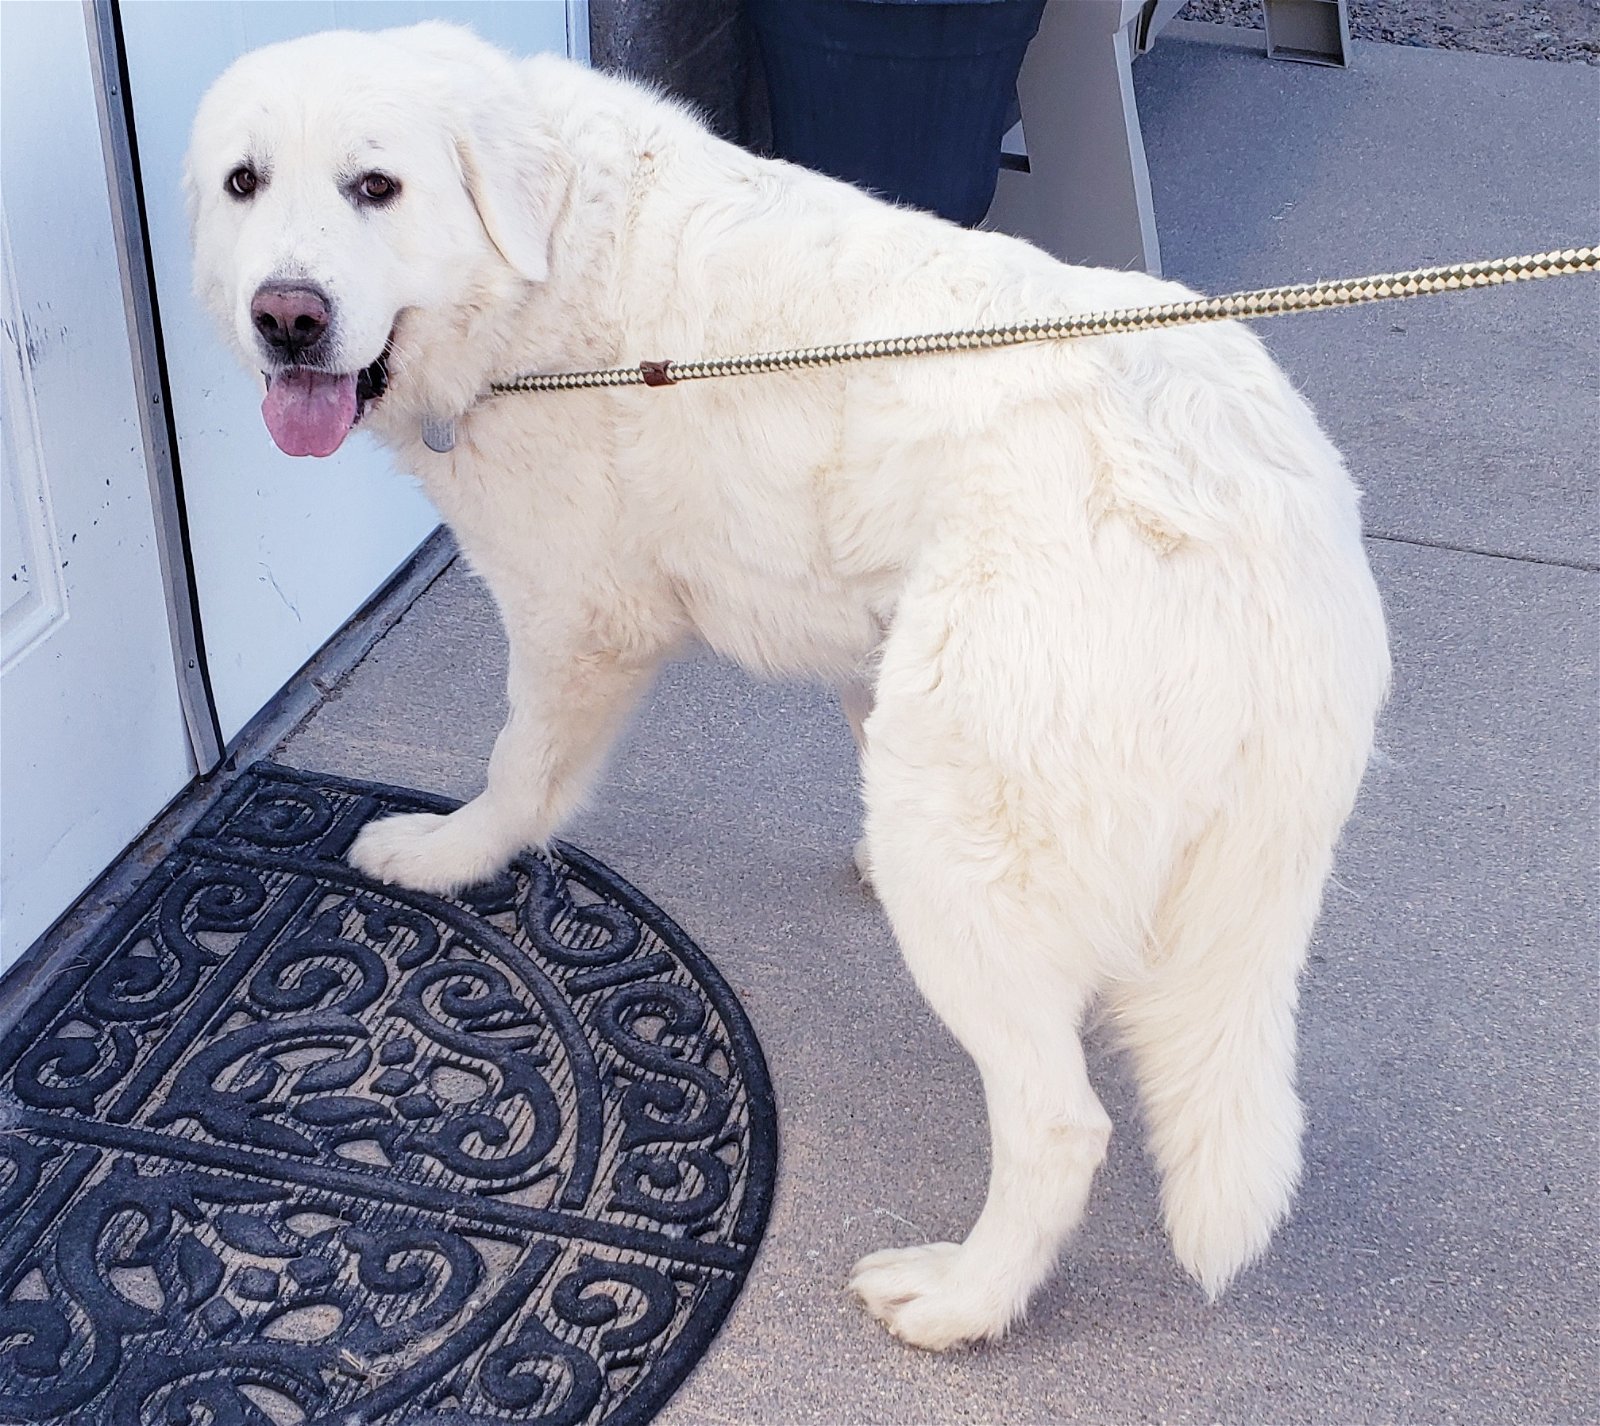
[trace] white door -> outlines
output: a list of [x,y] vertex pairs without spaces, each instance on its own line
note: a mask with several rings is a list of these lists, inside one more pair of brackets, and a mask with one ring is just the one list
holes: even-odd
[[455,19],[517,53],[549,50],[586,56],[586,6],[555,0],[491,3],[308,2],[193,3],[189,0],[125,0],[120,9],[158,305],[170,385],[201,625],[222,736],[229,740],[405,559],[434,526],[438,517],[409,481],[394,474],[385,455],[368,439],[357,438],[329,460],[292,459],[276,451],[261,420],[256,385],[228,353],[190,294],[188,236],[180,180],[190,121],[205,87],[238,55],[264,44],[331,27],[375,29],[431,18]]
[[187,783],[193,771],[180,703],[149,489],[83,8],[67,4],[6,5],[0,61],[0,431],[4,500],[0,513],[4,558],[0,636],[0,967],[10,964]]

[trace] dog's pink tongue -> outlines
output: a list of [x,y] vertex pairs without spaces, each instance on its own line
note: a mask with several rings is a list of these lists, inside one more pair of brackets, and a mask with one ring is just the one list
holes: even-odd
[[297,368],[272,379],[262,405],[262,414],[273,440],[284,453],[294,456],[329,456],[338,449],[355,422],[357,411],[356,376],[338,375]]

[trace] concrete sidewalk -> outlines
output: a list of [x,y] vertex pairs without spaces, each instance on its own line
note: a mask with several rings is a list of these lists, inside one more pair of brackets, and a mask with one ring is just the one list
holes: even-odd
[[[1027,1324],[1000,1348],[935,1358],[895,1345],[843,1292],[850,1265],[864,1250],[963,1234],[983,1195],[987,1140],[976,1073],[916,996],[880,915],[849,867],[857,817],[851,739],[828,697],[806,688],[760,686],[706,659],[667,674],[618,755],[594,808],[569,834],[657,900],[714,957],[749,1009],[770,1060],[783,1123],[779,1200],[759,1264],[719,1341],[661,1418],[665,1422],[1584,1422],[1597,1419],[1596,942],[1596,383],[1597,283],[1568,281],[1269,323],[1261,331],[1317,405],[1366,489],[1371,553],[1392,621],[1397,687],[1314,946],[1305,988],[1303,1086],[1311,1123],[1306,1181],[1295,1216],[1265,1260],[1211,1307],[1166,1251],[1126,1073],[1102,1044],[1090,1067],[1118,1129],[1082,1232]],[[1590,67],[1361,45],[1349,73],[1272,63],[1223,45],[1165,42],[1136,68],[1168,273],[1211,290],[1570,245],[1600,233],[1592,124],[1600,79]],[[289,763],[467,796],[477,790],[502,710],[503,641],[482,587],[453,568],[278,752]]]

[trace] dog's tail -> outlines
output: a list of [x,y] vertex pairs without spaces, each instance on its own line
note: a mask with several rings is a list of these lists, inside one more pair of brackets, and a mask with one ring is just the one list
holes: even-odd
[[1295,1015],[1298,976],[1337,836],[1354,795],[1359,766],[1343,787],[1295,788],[1263,769],[1254,769],[1245,793],[1187,851],[1160,910],[1147,974],[1111,989],[1111,1008],[1131,1051],[1145,1111],[1151,1151],[1161,1171],[1164,1221],[1177,1258],[1213,1298],[1261,1253],[1288,1212],[1300,1175],[1303,1114],[1295,1089]]

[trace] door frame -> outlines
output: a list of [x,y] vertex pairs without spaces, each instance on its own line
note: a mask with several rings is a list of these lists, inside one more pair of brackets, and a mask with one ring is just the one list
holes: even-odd
[[131,117],[117,0],[84,0],[84,9],[123,294],[129,317],[133,379],[139,399],[141,430],[170,630],[178,663],[174,671],[196,772],[203,778],[223,760],[224,748],[207,666],[172,417],[159,312],[148,245],[136,139]]

